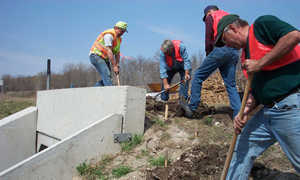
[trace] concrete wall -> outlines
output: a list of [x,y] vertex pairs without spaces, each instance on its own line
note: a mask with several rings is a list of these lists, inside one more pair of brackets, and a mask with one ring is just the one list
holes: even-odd
[[37,117],[37,108],[33,107],[29,107],[19,112],[5,118],[0,121],[0,172],[33,155],[35,152]]
[[[113,113],[123,114],[124,120],[124,132],[143,134],[144,128],[145,106],[146,89],[144,89],[126,86],[110,86],[108,87],[99,87],[79,88],[61,89],[57,90],[41,91],[37,93],[38,120],[37,130],[48,135],[58,139],[63,139],[101,118]],[[52,140],[42,141],[40,140],[44,138],[38,138],[38,145],[43,144],[49,146],[53,144],[46,143]]]
[[49,148],[29,158],[7,170],[0,172],[0,179],[3,180],[60,180],[65,179],[67,180],[72,179],[72,176],[77,174],[76,169],[78,165],[86,160],[97,157],[100,159],[101,155],[119,152],[120,148],[119,144],[115,144],[113,141],[113,134],[120,133],[122,117],[121,115],[114,114],[106,117],[93,123],[87,127],[82,129],[71,136],[63,140]]
[[126,95],[127,94],[125,106],[125,113],[124,118],[125,116],[124,127],[124,132],[126,132],[136,134],[143,134],[144,132],[144,122],[145,116],[146,96],[146,91],[144,91],[139,88],[132,87],[128,87],[127,91]]

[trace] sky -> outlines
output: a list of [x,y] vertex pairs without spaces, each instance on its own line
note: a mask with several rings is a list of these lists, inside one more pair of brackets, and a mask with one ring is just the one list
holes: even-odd
[[96,38],[102,31],[112,28],[116,22],[120,20],[128,23],[128,32],[122,36],[121,52],[124,56],[152,58],[159,50],[161,43],[166,39],[175,39],[182,40],[187,47],[189,55],[193,55],[204,54],[205,46],[205,25],[202,20],[203,14],[203,9],[208,5],[216,5],[220,8],[230,13],[238,14],[241,18],[247,20],[251,25],[258,16],[269,14],[274,15],[287,22],[299,29],[300,26],[299,15],[300,0],[0,0],[0,76],[7,74],[14,76],[21,76],[34,75],[40,72],[46,71],[47,59],[51,59],[52,65],[52,72],[61,73],[65,64],[75,64],[82,63],[90,65],[89,56],[89,50]]

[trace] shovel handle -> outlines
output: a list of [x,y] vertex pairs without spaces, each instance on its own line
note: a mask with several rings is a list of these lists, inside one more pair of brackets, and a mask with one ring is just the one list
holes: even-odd
[[171,88],[167,89],[166,89],[160,92],[153,97],[155,98],[161,94],[179,85],[183,83],[185,80],[183,80],[179,82],[169,87]]
[[120,81],[119,74],[116,75],[117,81],[118,86],[120,86]]
[[[222,172],[221,179],[221,180],[225,180],[228,172],[229,166],[230,165],[233,153],[236,144],[237,136],[239,136],[235,133],[234,133],[229,150],[227,154],[227,156],[224,167]],[[252,83],[253,75],[254,74],[250,74],[249,76],[248,74],[248,78],[244,93],[242,102],[240,110],[238,114],[241,119],[246,105],[246,104],[250,89]]]

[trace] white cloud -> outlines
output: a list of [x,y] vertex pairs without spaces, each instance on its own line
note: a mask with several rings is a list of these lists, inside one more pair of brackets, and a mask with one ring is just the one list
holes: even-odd
[[194,41],[194,38],[190,35],[182,31],[182,30],[171,27],[166,27],[151,25],[147,25],[146,28],[153,32],[164,36],[173,39],[179,39],[183,41],[191,42]]

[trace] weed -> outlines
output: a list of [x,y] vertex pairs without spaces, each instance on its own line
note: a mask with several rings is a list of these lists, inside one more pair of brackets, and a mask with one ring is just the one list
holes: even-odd
[[204,121],[205,124],[211,126],[213,121],[213,119],[210,115],[209,117],[207,117]]
[[121,147],[122,151],[128,152],[129,151],[133,149],[134,148],[143,141],[143,136],[141,135],[137,135],[135,134],[132,139],[131,141],[127,142],[125,142],[121,143]]
[[103,155],[99,164],[101,164],[101,166],[105,166],[113,160],[115,158],[111,155]]
[[149,151],[142,149],[141,151],[141,155],[144,156],[149,156]]
[[166,125],[164,121],[157,119],[155,119],[155,124],[159,125],[160,127],[164,127]]
[[112,169],[112,175],[118,178],[127,174],[133,171],[131,167],[125,166],[120,166],[120,167]]
[[[164,157],[166,156],[160,156],[157,158],[150,158],[149,161],[150,165],[154,166],[158,166],[163,167],[165,163],[166,158]],[[168,158],[168,163],[169,165],[170,161]]]
[[88,165],[84,162],[75,168],[77,169],[77,170],[80,176],[85,177],[87,179],[95,179],[97,178],[101,180],[106,180],[108,179],[104,173],[103,172],[103,167],[101,166],[96,166],[94,167],[90,165]]
[[89,168],[85,162],[84,162],[75,168],[77,169],[77,170],[80,176],[83,176],[87,174]]

